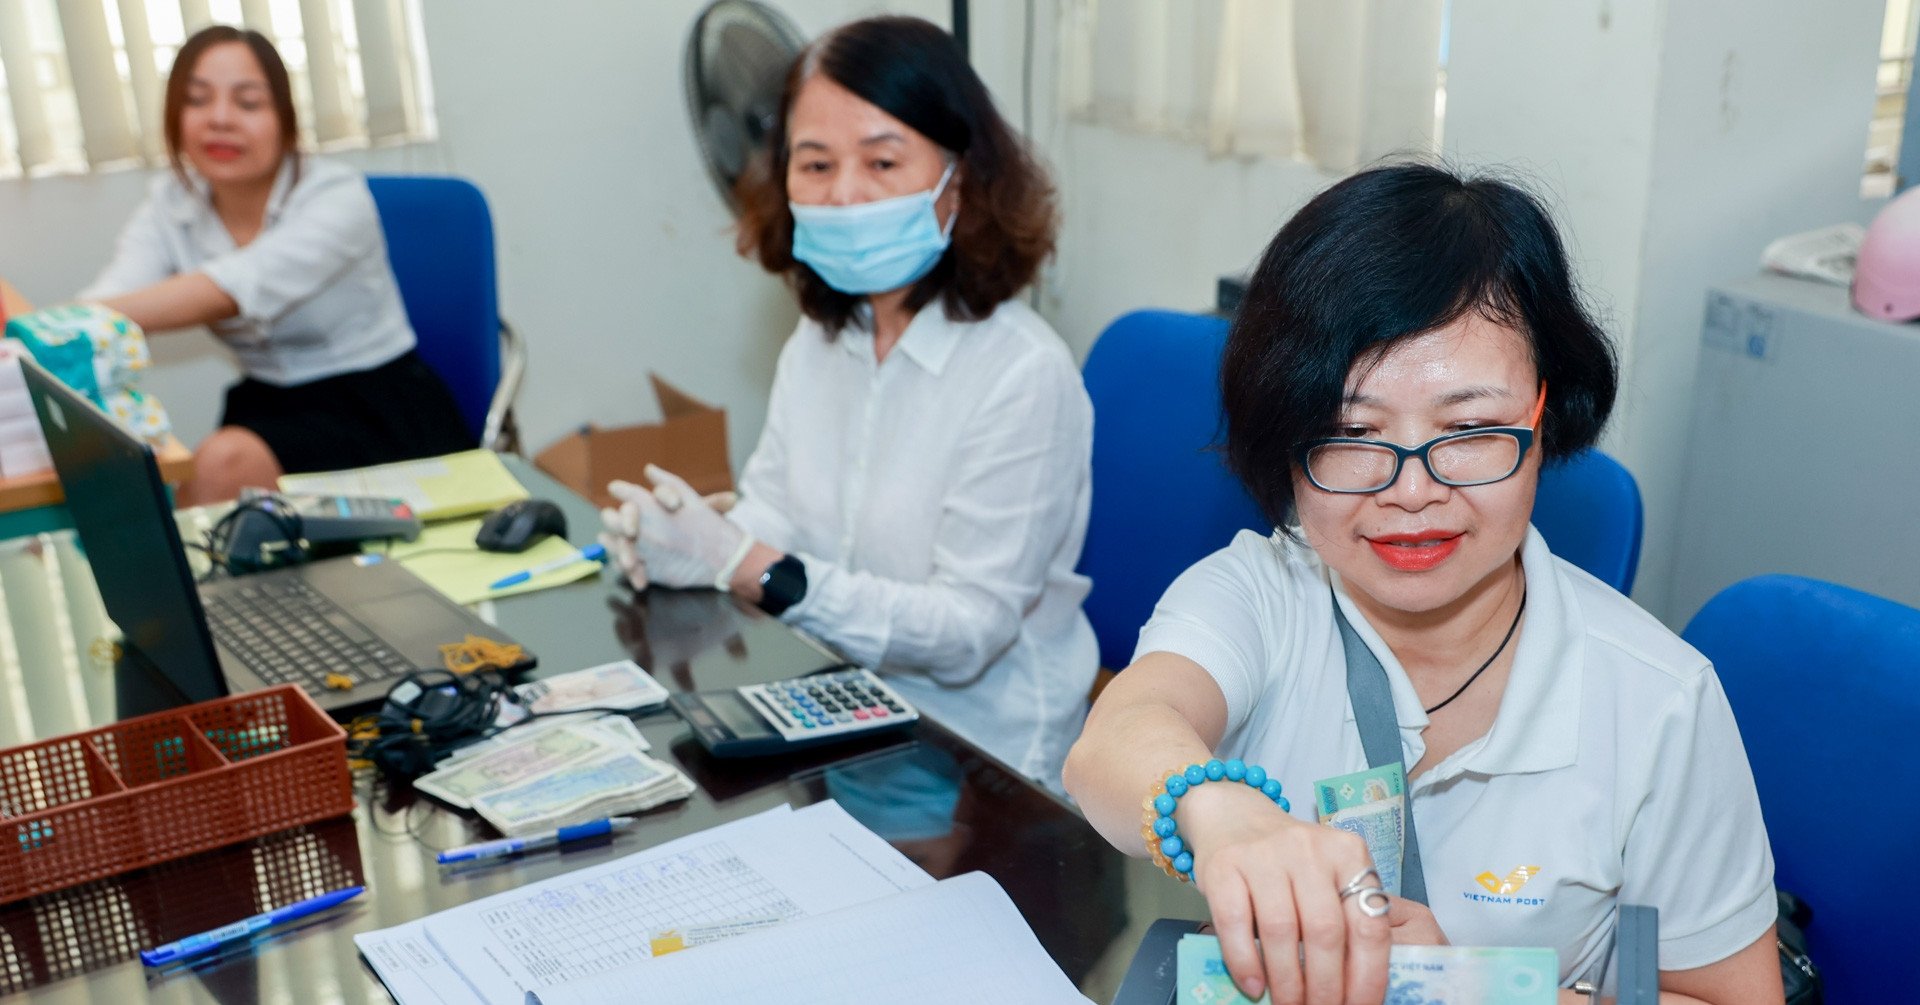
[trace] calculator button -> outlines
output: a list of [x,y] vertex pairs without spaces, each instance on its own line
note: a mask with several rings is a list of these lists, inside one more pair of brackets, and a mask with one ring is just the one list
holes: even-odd
[[876,707],[871,710],[872,715],[876,717],[887,717],[890,713],[886,708]]
[[858,720],[865,720],[870,718],[870,713],[867,709],[861,708],[855,708],[852,713],[853,717]]
[[810,720],[804,720],[799,724],[806,729],[811,729],[815,728],[815,723]]
[[854,715],[847,712],[838,712],[833,717],[835,722],[843,724],[854,721]]

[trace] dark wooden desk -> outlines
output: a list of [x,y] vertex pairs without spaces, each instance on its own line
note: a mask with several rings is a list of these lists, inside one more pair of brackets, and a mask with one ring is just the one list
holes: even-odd
[[[785,802],[801,805],[832,797],[938,878],[979,869],[999,880],[1058,964],[1092,999],[1109,999],[1146,924],[1162,916],[1204,917],[1204,904],[1194,891],[1111,849],[1073,810],[937,724],[923,721],[912,732],[785,760],[721,761],[708,757],[672,713],[660,712],[636,720],[659,756],[675,760],[701,785],[691,799],[646,813],[639,827],[606,843],[516,859],[473,871],[444,874],[434,861],[435,850],[495,835],[476,819],[367,779],[354,815],[0,909],[0,994],[27,992],[36,1003],[387,1002],[391,999],[358,955],[351,936],[617,857]],[[610,572],[596,579],[497,602],[494,620],[540,656],[540,673],[559,673],[631,655],[672,690],[722,687],[799,674],[828,662],[829,653],[775,621],[718,593],[654,590],[636,599]],[[350,907],[200,968],[151,978],[137,960],[137,951],[327,890],[363,882],[370,892]],[[590,540],[598,521],[590,506],[522,463],[514,471],[539,496],[564,501],[575,543]],[[958,791],[950,814],[895,797],[897,789],[922,792],[931,778]]]

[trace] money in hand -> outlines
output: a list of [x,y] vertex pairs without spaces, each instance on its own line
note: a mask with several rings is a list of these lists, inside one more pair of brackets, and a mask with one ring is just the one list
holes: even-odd
[[[1553,1005],[1557,1000],[1558,955],[1553,949],[1395,945],[1390,949],[1387,1005]],[[1252,1005],[1253,1000],[1242,995],[1224,965],[1216,936],[1185,935],[1177,947],[1176,1004],[1181,1005]]]

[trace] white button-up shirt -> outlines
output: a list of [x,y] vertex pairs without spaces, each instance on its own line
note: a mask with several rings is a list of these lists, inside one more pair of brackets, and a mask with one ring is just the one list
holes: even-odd
[[884,362],[876,364],[871,330],[855,324],[830,341],[818,323],[804,318],[780,355],[764,431],[742,474],[740,502],[730,516],[758,538],[803,560],[807,594],[782,617],[834,647],[852,661],[878,670],[906,699],[1020,771],[1058,789],[1060,767],[1084,717],[1098,655],[1082,605],[1090,581],[1075,572],[1089,515],[1092,408],[1068,350],[1042,318],[1015,300],[978,323],[952,323],[937,302],[918,313]]
[[389,263],[380,219],[363,175],[344,164],[316,157],[304,157],[295,182],[292,158],[282,163],[259,234],[244,247],[237,247],[212,205],[206,184],[195,176],[190,187],[169,171],[155,177],[148,197],[123,230],[111,263],[76,299],[95,300],[130,292],[182,273],[201,271],[236,302],[240,313],[209,327],[232,351],[249,377],[287,387],[386,364],[415,346],[415,339]]
[[[1619,903],[1659,908],[1659,967],[1686,970],[1722,960],[1756,940],[1776,918],[1772,862],[1752,775],[1727,701],[1708,660],[1627,599],[1553,554],[1532,529],[1521,552],[1529,599],[1506,689],[1491,730],[1425,772],[1410,785],[1430,908],[1455,945],[1548,946],[1558,950],[1563,980],[1607,980]],[[1330,602],[1336,592],[1344,613],[1387,671],[1407,766],[1422,760],[1427,717],[1403,667],[1311,549],[1278,533],[1269,539],[1243,531],[1231,544],[1183,573],[1168,590],[1142,635],[1137,652],[1166,651],[1187,657],[1211,673],[1226,699],[1229,720],[1218,754],[1260,764],[1281,780],[1298,817],[1312,820],[1314,782],[1368,767],[1346,687],[1344,650]]]

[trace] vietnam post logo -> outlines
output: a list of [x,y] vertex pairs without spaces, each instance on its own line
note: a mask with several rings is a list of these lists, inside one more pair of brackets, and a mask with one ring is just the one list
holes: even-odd
[[1513,869],[1503,880],[1490,871],[1483,872],[1475,877],[1475,881],[1489,893],[1498,896],[1516,894],[1542,869],[1538,865],[1522,865]]

